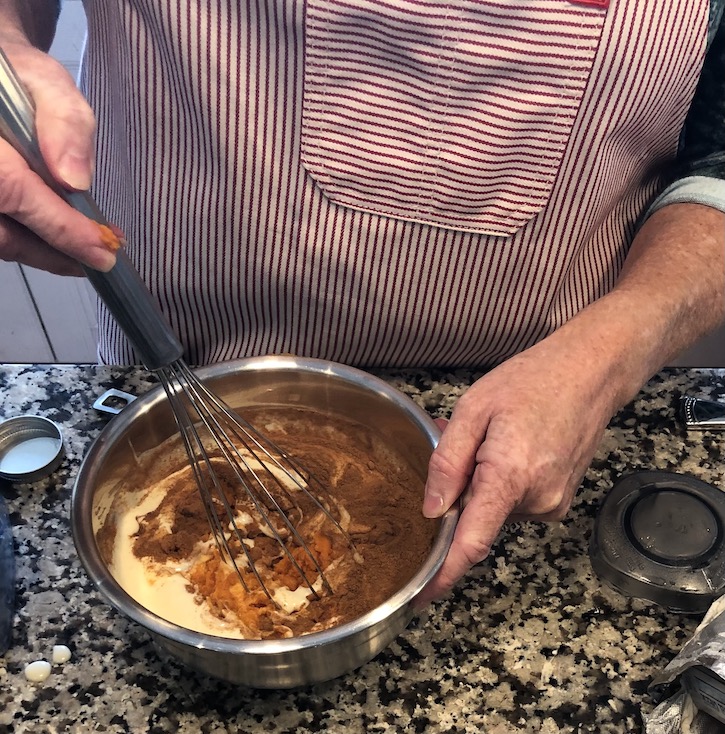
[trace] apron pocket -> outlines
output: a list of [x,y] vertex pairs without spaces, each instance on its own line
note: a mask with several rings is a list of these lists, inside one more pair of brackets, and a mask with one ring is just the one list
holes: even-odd
[[360,210],[448,228],[510,237],[546,205],[587,84],[604,23],[606,8],[548,1],[499,3],[457,0],[446,5],[425,0],[400,0],[394,4],[375,1],[305,0],[305,76],[302,142],[302,164],[327,196],[336,203]]

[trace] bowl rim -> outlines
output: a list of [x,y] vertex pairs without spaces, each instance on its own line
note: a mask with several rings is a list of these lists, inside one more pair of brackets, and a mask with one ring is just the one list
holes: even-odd
[[[98,463],[127,425],[166,398],[161,385],[156,385],[122,409],[121,414],[112,418],[93,441],[83,458],[72,489],[70,516],[72,535],[77,554],[87,574],[102,596],[121,614],[168,640],[198,649],[225,653],[261,655],[280,654],[323,646],[358,635],[384,621],[411,604],[440,568],[452,542],[460,510],[458,501],[441,518],[438,532],[428,555],[419,570],[403,587],[380,605],[360,616],[343,624],[324,630],[290,638],[255,640],[221,637],[188,629],[167,620],[144,607],[123,589],[108,570],[100,555],[92,528],[92,494],[93,481],[99,470]],[[327,374],[357,385],[361,379],[377,394],[403,409],[419,427],[434,450],[442,432],[430,416],[407,395],[372,373],[340,363],[320,359],[270,355],[234,360],[194,369],[200,379],[215,379],[250,370],[304,371],[310,373]]]

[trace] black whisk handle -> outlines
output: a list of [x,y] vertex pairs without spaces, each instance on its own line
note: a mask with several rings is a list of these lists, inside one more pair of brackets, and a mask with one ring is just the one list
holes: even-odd
[[156,370],[180,359],[183,354],[183,347],[170,327],[144,282],[122,248],[116,252],[116,264],[110,271],[105,273],[88,268],[83,268],[90,282],[138,353],[145,367],[150,370]]

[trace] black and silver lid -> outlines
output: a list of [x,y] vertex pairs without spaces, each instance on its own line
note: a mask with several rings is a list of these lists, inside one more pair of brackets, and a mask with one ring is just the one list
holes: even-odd
[[705,482],[684,474],[659,471],[646,471],[631,474],[619,480],[603,502],[596,520],[590,543],[590,556],[593,568],[597,574],[625,596],[649,600],[669,609],[692,613],[704,612],[716,598],[725,593],[725,492]]

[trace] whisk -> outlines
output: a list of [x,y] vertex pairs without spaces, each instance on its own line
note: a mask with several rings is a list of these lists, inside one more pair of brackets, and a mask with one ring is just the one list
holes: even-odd
[[[224,560],[232,566],[245,589],[250,590],[239,562],[245,563],[267,597],[276,604],[272,592],[260,574],[235,512],[236,492],[240,491],[255,514],[263,533],[274,540],[312,594],[319,599],[318,589],[333,593],[321,564],[294,523],[304,514],[296,494],[315,507],[352,549],[352,542],[340,522],[339,508],[322,483],[285,451],[230,409],[228,405],[202,383],[183,359],[183,348],[163,316],[147,287],[123,250],[118,249],[116,266],[106,273],[84,268],[90,282],[137,351],[145,367],[157,375],[167,396],[199,491],[214,540]],[[0,48],[0,133],[25,159],[31,169],[71,206],[107,229],[108,222],[90,195],[85,192],[68,192],[55,182],[41,155],[34,124],[34,107],[4,52]],[[230,492],[215,464],[216,456],[221,457],[237,486]],[[296,547],[308,558],[315,573],[304,569],[293,551]],[[235,556],[231,545],[239,546],[241,553]]]

